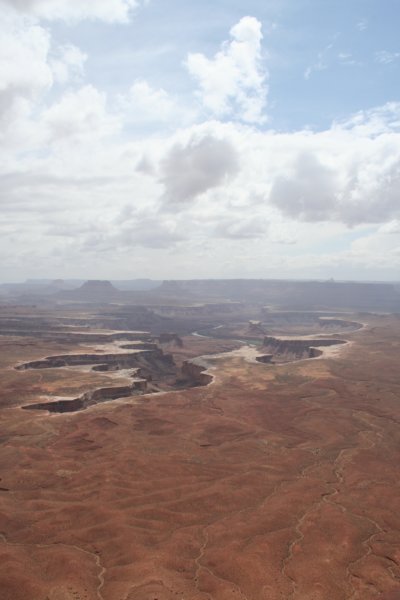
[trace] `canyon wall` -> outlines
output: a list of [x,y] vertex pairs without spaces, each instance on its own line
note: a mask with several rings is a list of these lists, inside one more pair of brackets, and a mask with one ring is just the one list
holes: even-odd
[[274,359],[278,358],[286,360],[309,358],[314,358],[321,355],[323,353],[317,348],[343,344],[347,343],[343,340],[335,339],[285,339],[266,336],[263,342],[263,348],[267,349],[272,354]]

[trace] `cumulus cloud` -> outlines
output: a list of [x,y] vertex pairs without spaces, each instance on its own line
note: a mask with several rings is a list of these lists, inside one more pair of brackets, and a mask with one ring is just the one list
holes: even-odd
[[203,53],[193,53],[188,55],[186,65],[189,72],[198,83],[200,88],[198,96],[205,108],[218,117],[224,117],[237,118],[250,123],[257,123],[265,121],[264,110],[266,106],[268,88],[266,84],[267,74],[262,68],[261,42],[262,38],[261,24],[256,18],[248,16],[243,18],[231,29],[230,33],[232,40],[223,43],[221,48],[212,59],[208,59]]
[[133,221],[125,223],[115,236],[116,242],[120,245],[130,247],[141,246],[149,248],[162,249],[167,249],[186,239],[186,236],[183,229],[175,219],[151,215],[139,215]]
[[379,233],[394,234],[400,234],[400,220],[393,220],[389,222],[382,225],[379,229]]
[[50,34],[43,28],[32,23],[16,19],[9,15],[4,15],[0,28],[0,69],[1,73],[0,84],[0,115],[13,108],[16,101],[22,99],[31,100],[50,88],[53,83],[53,72],[47,60],[51,45]]
[[164,201],[173,204],[185,203],[193,199],[211,189],[221,185],[238,172],[239,168],[238,156],[234,147],[229,141],[209,135],[199,138],[194,136],[185,144],[178,143],[173,145],[161,163],[161,170],[160,181],[165,187]]
[[[400,182],[400,103],[392,103],[354,115],[321,131],[304,130],[282,133],[255,127],[263,118],[267,92],[266,75],[261,69],[261,24],[255,19],[246,16],[231,31],[232,37],[213,58],[191,54],[186,65],[197,82],[204,107],[222,119],[192,124],[176,98],[158,85],[139,79],[118,94],[97,88],[85,78],[86,54],[72,44],[56,44],[56,31],[43,26],[34,15],[43,16],[47,1],[19,2],[20,9],[30,10],[29,16],[3,9],[0,40],[0,199],[2,206],[0,249],[6,256],[9,246],[16,249],[12,264],[32,268],[59,255],[58,269],[93,256],[87,264],[98,266],[98,252],[111,267],[129,263],[132,248],[141,247],[137,257],[148,267],[162,261],[165,251],[176,252],[174,265],[182,266],[182,276],[191,275],[192,262],[198,256],[203,276],[221,276],[221,263],[231,265],[230,274],[240,276],[248,267],[255,276],[266,276],[265,265],[282,275],[308,264],[311,268],[332,269],[338,264],[378,265],[376,255],[383,247],[393,266],[399,264]],[[58,18],[78,18],[78,8],[83,19],[89,3],[54,2],[53,6],[64,7]],[[335,241],[347,238],[347,250],[317,257],[326,237]],[[364,228],[366,241],[349,244],[354,233]],[[102,1],[90,3],[98,18]],[[161,258],[150,263],[145,256]],[[36,256],[32,249],[36,244],[40,250]]]
[[382,223],[400,216],[400,104],[391,104],[355,115],[343,124],[334,124],[327,130],[318,132],[304,131],[288,134],[274,132],[254,133],[248,143],[242,138],[241,160],[242,168],[241,175],[235,183],[237,187],[246,186],[249,194],[253,191],[263,200],[265,206],[275,207],[285,218],[297,221],[308,222],[332,221],[352,227],[365,223]]
[[384,164],[377,165],[372,158],[365,164],[358,165],[352,182],[347,191],[347,205],[341,207],[344,218],[349,224],[360,223],[381,223],[388,219],[394,218],[400,214],[400,154],[393,158],[380,154]]
[[295,162],[288,175],[277,177],[272,187],[270,201],[274,204],[284,213],[293,218],[300,218],[304,220],[319,221],[330,217],[335,204],[338,187],[335,171],[321,163],[316,156],[308,152],[299,152]]
[[156,89],[150,86],[148,82],[142,79],[138,79],[133,84],[127,93],[119,96],[119,107],[124,113],[125,121],[144,124],[166,122],[175,119],[178,113],[176,104],[167,92],[163,88]]
[[137,0],[0,0],[0,5],[2,4],[31,15],[48,20],[59,20],[76,21],[88,19],[89,20],[99,20],[111,23],[116,22],[123,23],[129,21],[130,13],[138,4]]
[[41,114],[46,108],[46,98],[58,82],[60,92],[66,84],[71,85],[82,81],[84,76],[84,67],[87,56],[79,48],[72,44],[56,45],[50,32],[30,18],[24,18],[4,10],[0,24],[0,136],[4,136],[2,141],[11,147],[18,137],[24,142],[26,152],[30,143],[45,139],[44,132],[39,124]]
[[333,127],[339,130],[345,130],[351,133],[356,140],[361,137],[374,139],[379,136],[385,133],[392,134],[396,132],[400,132],[400,102],[389,102],[383,105],[366,110],[360,111],[351,116],[346,120],[340,123],[334,123]]
[[251,215],[241,214],[243,215],[227,216],[223,216],[218,222],[215,228],[214,233],[215,236],[234,240],[245,240],[256,239],[261,237],[265,237],[268,233],[269,223],[263,215]]
[[51,136],[54,140],[61,140],[67,138],[80,138],[88,136],[91,138],[99,138],[115,133],[119,130],[120,124],[119,118],[108,112],[106,101],[106,95],[90,85],[86,85],[75,91],[69,91],[64,94],[59,101],[52,105],[45,113],[43,119],[43,124],[49,129]]
[[354,262],[385,270],[390,265],[400,269],[400,234],[390,235],[379,230],[354,241],[351,245],[351,247],[346,257]]
[[400,155],[392,165],[390,159],[379,165],[375,162],[381,154],[381,150],[377,147],[369,155],[366,162],[362,162],[362,152],[358,161],[356,155],[353,163],[340,164],[335,168],[328,167],[320,163],[317,156],[299,154],[296,163],[287,175],[277,177],[272,186],[269,200],[285,215],[291,218],[309,222],[328,221],[342,222],[350,226],[365,223],[381,223],[400,214]]

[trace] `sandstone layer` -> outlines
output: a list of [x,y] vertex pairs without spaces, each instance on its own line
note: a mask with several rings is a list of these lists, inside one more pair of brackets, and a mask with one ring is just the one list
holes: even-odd
[[327,339],[319,338],[305,338],[301,339],[285,338],[278,338],[266,336],[263,341],[263,348],[272,354],[272,361],[281,362],[289,362],[295,360],[299,360],[307,358],[315,358],[320,356],[324,353],[319,348],[341,345],[347,343],[343,340],[332,338]]

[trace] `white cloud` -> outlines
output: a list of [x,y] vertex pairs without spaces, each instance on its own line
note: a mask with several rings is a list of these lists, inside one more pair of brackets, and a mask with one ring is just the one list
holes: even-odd
[[75,91],[69,91],[64,94],[59,101],[52,105],[44,114],[42,123],[50,130],[52,140],[58,141],[70,138],[85,138],[96,139],[119,132],[120,122],[118,117],[108,112],[107,107],[106,95],[89,84]]
[[238,157],[235,149],[229,141],[209,135],[203,137],[193,136],[184,144],[177,143],[172,146],[161,163],[160,181],[165,187],[164,199],[166,203],[175,204],[184,203],[193,199],[211,189],[221,185],[239,171]]
[[235,215],[225,215],[218,220],[213,234],[217,237],[226,238],[236,240],[249,240],[261,237],[266,237],[269,233],[269,223],[263,215],[249,215],[240,213]]
[[304,77],[306,80],[310,79],[312,73],[326,70],[328,67],[328,57],[330,52],[334,46],[334,43],[330,43],[320,52],[318,53],[316,61],[312,64],[307,67],[304,72]]
[[118,245],[127,247],[144,246],[142,247],[164,249],[169,248],[186,239],[187,235],[187,231],[179,222],[179,220],[170,216],[160,215],[150,215],[145,213],[135,215],[133,219],[124,222],[122,226],[115,234],[115,241]]
[[223,43],[220,51],[211,59],[200,53],[193,53],[188,55],[186,63],[189,72],[198,83],[200,88],[198,96],[205,108],[218,117],[227,117],[240,119],[249,123],[259,123],[265,121],[264,111],[266,106],[268,88],[266,84],[267,74],[262,68],[261,40],[262,41],[261,23],[254,17],[243,17],[230,31],[232,41]]
[[304,221],[330,221],[341,222],[351,226],[363,223],[381,223],[397,217],[400,213],[400,105],[392,104],[364,114],[359,114],[343,125],[334,125],[327,131],[313,133],[307,132],[284,136],[275,135],[275,150],[281,160],[269,177],[271,183],[269,201],[286,216]]
[[88,56],[77,47],[71,44],[67,44],[57,49],[57,56],[49,61],[56,81],[60,84],[64,85],[71,81],[75,80],[79,81],[83,78],[84,72],[84,66]]
[[352,133],[355,137],[369,137],[374,138],[385,133],[391,134],[400,132],[400,102],[389,102],[383,105],[372,109],[359,111],[346,120],[337,125],[338,129],[342,129]]
[[[277,212],[293,221],[310,222],[331,221],[353,227],[358,224],[383,223],[400,217],[400,104],[392,103],[381,107],[355,115],[343,124],[333,124],[331,128],[320,132],[302,131],[284,134],[270,131],[262,132],[232,124],[210,123],[194,129],[199,136],[201,131],[208,135],[214,134],[228,143],[238,158],[240,170],[233,169],[234,178],[225,179],[223,189],[216,195],[212,186],[203,189],[202,204],[212,211],[212,203],[223,204],[229,212],[234,205],[247,215],[263,207],[262,214],[266,220],[275,220]],[[182,186],[182,197],[192,197],[191,182],[196,179],[185,164],[186,146],[182,145],[178,154],[179,160],[174,161],[174,152],[171,157],[171,195],[180,197],[174,186]],[[194,174],[198,173],[193,165]]]
[[[383,265],[375,255],[381,246],[393,268],[399,264],[398,231],[400,220],[400,102],[359,113],[322,131],[277,132],[259,129],[253,125],[262,122],[266,98],[266,75],[261,72],[261,26],[257,20],[246,16],[232,30],[232,41],[226,42],[212,60],[200,54],[187,65],[199,84],[203,103],[212,113],[231,121],[208,121],[194,125],[193,114],[163,88],[139,78],[120,95],[94,87],[85,74],[86,55],[73,44],[57,44],[52,33],[33,17],[5,10],[0,35],[0,108],[4,119],[0,123],[0,200],[2,207],[0,250],[5,256],[11,246],[15,250],[11,264],[22,272],[42,264],[58,273],[69,263],[72,271],[78,264],[97,271],[100,251],[105,269],[126,269],[134,248],[139,246],[138,259],[146,267],[163,272],[165,252],[175,253],[173,277],[182,267],[182,276],[190,276],[194,260],[198,276],[242,275],[244,271],[257,276],[294,274],[304,265],[314,273],[350,263],[356,268]],[[319,255],[327,240],[339,241],[363,227],[365,223],[374,225],[375,234],[363,233],[364,242],[343,242],[338,251]],[[45,3],[31,2],[32,11],[44,10]],[[91,5],[96,11],[102,3]]]
[[355,262],[364,265],[366,264],[377,269],[387,269],[388,265],[400,268],[400,234],[390,235],[378,231],[363,237],[353,242],[347,257]]
[[77,47],[71,44],[59,46],[55,44],[49,31],[29,18],[21,17],[7,10],[2,12],[0,24],[0,136],[4,145],[11,149],[18,144],[26,153],[46,139],[46,133],[41,115],[46,109],[45,102],[49,92],[53,92],[56,82],[61,86],[81,81],[84,75],[84,66],[87,56]]
[[368,29],[368,21],[365,19],[361,19],[358,23],[357,21],[356,28],[361,32],[362,32]]
[[87,19],[92,20],[96,19],[111,23],[116,22],[123,23],[129,21],[130,16],[132,9],[136,8],[138,4],[137,0],[0,0],[0,4],[6,5],[22,12],[41,18],[48,20],[57,20],[78,21]]
[[285,214],[295,219],[299,218],[306,221],[317,221],[326,220],[331,216],[337,201],[338,187],[337,175],[334,169],[322,164],[314,152],[300,151],[295,157],[295,161],[286,175],[277,176],[273,184],[269,199],[275,205]]
[[400,234],[400,220],[393,220],[389,222],[384,224],[380,227],[378,231],[379,233],[392,234]]
[[0,115],[13,108],[14,103],[19,99],[33,100],[40,94],[51,88],[53,81],[53,72],[47,60],[51,45],[50,34],[43,28],[30,22],[13,18],[11,15],[5,14],[0,26]]
[[135,81],[126,94],[119,96],[119,107],[124,113],[125,120],[130,123],[143,124],[170,122],[177,118],[179,114],[177,105],[167,92],[161,88],[157,89],[152,88],[147,81],[140,79]]
[[355,59],[354,58],[351,53],[343,52],[342,52],[338,54],[339,63],[344,66],[361,66],[362,64],[361,62]]
[[375,62],[382,64],[390,64],[394,62],[399,59],[400,59],[400,52],[391,52],[384,50],[375,53]]

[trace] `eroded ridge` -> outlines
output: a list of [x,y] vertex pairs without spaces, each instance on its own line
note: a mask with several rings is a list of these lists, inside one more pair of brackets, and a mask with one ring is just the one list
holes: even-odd
[[[212,381],[212,376],[206,373],[206,368],[187,360],[178,366],[171,354],[167,354],[153,342],[144,343],[140,342],[135,344],[120,345],[115,353],[91,353],[69,354],[51,356],[44,359],[21,364],[16,366],[16,370],[75,368],[91,366],[93,371],[100,372],[110,372],[118,375],[122,370],[124,375],[133,381],[127,385],[112,385],[88,391],[75,398],[61,398],[50,401],[31,404],[21,407],[27,410],[46,410],[50,412],[60,413],[80,411],[102,402],[118,399],[170,390],[187,388],[206,385]],[[130,348],[129,354],[123,351]]]
[[348,343],[344,340],[333,338],[307,338],[305,337],[301,339],[266,336],[263,341],[263,348],[272,354],[270,361],[267,357],[261,362],[289,362],[293,360],[298,360],[306,358],[315,358],[323,355],[321,348],[342,345]]
[[[157,386],[151,379],[141,378],[141,369],[138,369],[133,376],[134,379],[132,384],[123,386],[114,386],[99,388],[92,391],[86,392],[77,398],[71,399],[62,399],[26,405],[21,407],[26,410],[46,410],[52,413],[63,413],[80,411],[102,402],[119,399],[155,393],[162,391],[162,382],[158,382]],[[175,380],[169,383],[168,390],[175,389],[181,389],[207,385],[213,380],[212,376],[205,372],[206,368],[192,363],[189,361],[185,361],[180,369],[180,373]]]

